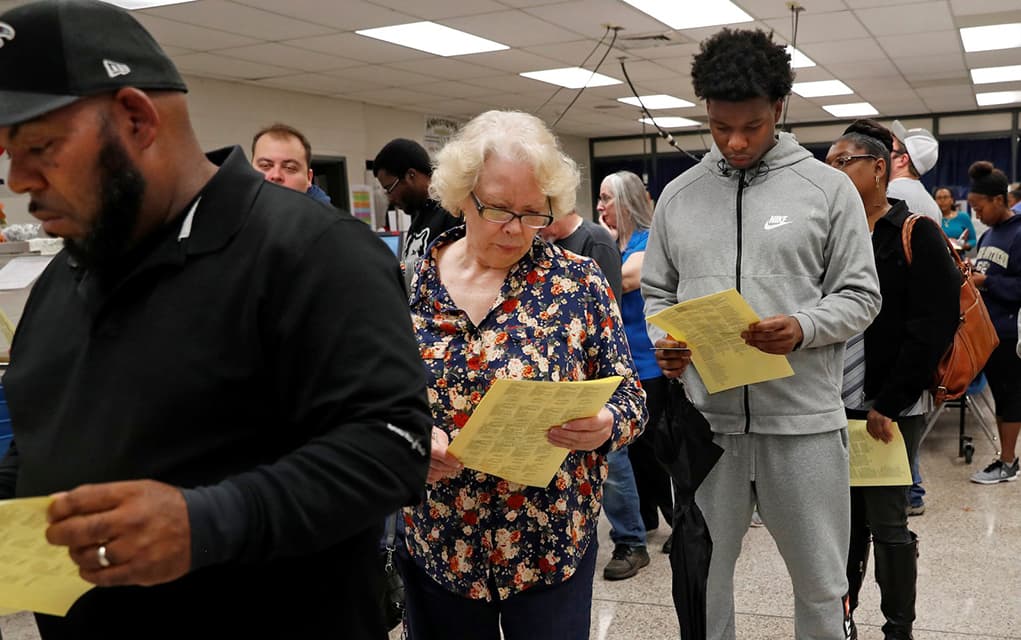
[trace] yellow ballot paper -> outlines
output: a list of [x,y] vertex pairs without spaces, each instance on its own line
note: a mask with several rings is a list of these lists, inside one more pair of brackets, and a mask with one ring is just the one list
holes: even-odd
[[692,360],[708,392],[713,393],[745,385],[792,376],[794,372],[785,356],[765,353],[746,344],[740,335],[750,324],[761,320],[735,288],[685,301],[647,317],[648,322],[666,331],[676,339],[686,342],[692,353]]
[[865,420],[848,420],[849,446],[850,486],[891,486],[912,485],[912,478],[904,440],[897,424],[893,423],[893,439],[889,444],[875,439],[868,434]]
[[545,434],[552,427],[573,419],[595,416],[606,403],[622,380],[619,375],[603,379],[573,382],[555,382],[501,379],[496,380],[474,411],[468,421],[451,443],[448,450],[467,467],[521,484],[546,488],[570,451],[549,443]]
[[13,610],[26,610],[59,616],[63,616],[79,597],[94,586],[78,577],[78,567],[69,557],[67,548],[51,545],[45,539],[46,509],[52,498],[39,497],[0,501],[0,607]]

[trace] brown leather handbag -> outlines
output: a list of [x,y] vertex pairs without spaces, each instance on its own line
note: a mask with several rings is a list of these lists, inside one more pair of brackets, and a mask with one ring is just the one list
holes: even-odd
[[[940,229],[949,252],[962,276],[959,322],[953,341],[939,362],[931,390],[937,404],[963,396],[971,382],[976,378],[999,343],[999,339],[980,294],[971,279],[971,266],[962,261],[950,240]],[[911,232],[916,221],[926,217],[919,214],[913,214],[905,222],[902,228],[902,242],[908,265],[912,261]]]

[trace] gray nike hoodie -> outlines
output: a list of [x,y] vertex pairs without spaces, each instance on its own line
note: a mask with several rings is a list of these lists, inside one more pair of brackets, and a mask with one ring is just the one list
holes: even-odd
[[[779,133],[777,142],[754,167],[743,171],[731,168],[715,145],[698,164],[667,184],[658,202],[645,255],[641,281],[647,316],[680,302],[735,287],[761,318],[784,314],[797,318],[805,339],[788,357],[795,376],[708,394],[693,366],[683,376],[689,396],[718,433],[810,434],[835,430],[847,426],[841,396],[844,342],[867,327],[879,311],[881,301],[869,230],[860,196],[847,175],[815,159],[791,134]],[[653,341],[664,336],[663,330],[648,326]]]

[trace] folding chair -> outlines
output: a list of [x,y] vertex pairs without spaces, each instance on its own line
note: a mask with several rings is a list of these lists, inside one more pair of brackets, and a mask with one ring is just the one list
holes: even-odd
[[966,394],[959,399],[946,402],[938,407],[929,415],[922,437],[922,442],[932,429],[942,413],[952,406],[959,409],[959,446],[958,457],[963,457],[968,465],[973,461],[974,448],[972,437],[965,434],[966,410],[970,410],[978,424],[994,448],[999,449],[995,415],[995,410],[992,396],[983,373],[970,385]]

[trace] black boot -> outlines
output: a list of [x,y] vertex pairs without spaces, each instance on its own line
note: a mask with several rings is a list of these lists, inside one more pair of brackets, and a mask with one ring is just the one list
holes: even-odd
[[918,545],[917,536],[911,532],[912,542],[897,544],[875,543],[875,569],[876,579],[881,591],[881,609],[887,622],[882,627],[885,640],[913,640],[912,627],[915,617],[915,609]]
[[859,603],[859,593],[865,576],[870,547],[871,533],[866,520],[864,500],[861,490],[853,487],[850,492],[850,535],[848,555],[846,569],[848,585],[848,591],[844,598],[844,618],[845,637],[849,640],[857,640],[858,635],[852,616]]
[[858,635],[853,619],[853,612],[858,607],[859,593],[865,576],[870,547],[870,532],[867,526],[856,526],[852,526],[847,565],[848,592],[845,598],[845,634],[848,640],[857,640]]

